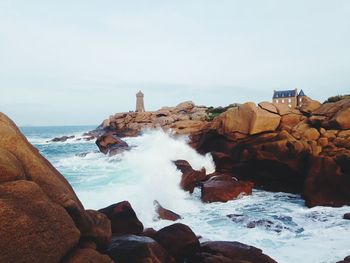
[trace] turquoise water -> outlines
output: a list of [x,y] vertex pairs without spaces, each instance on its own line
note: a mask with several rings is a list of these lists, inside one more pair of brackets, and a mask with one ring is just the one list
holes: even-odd
[[[152,200],[158,200],[161,205],[178,213],[183,217],[182,222],[190,226],[196,234],[201,235],[204,239],[219,240],[235,240],[261,248],[264,252],[281,263],[333,263],[350,254],[350,247],[348,241],[348,233],[350,233],[350,221],[342,220],[342,215],[346,212],[350,212],[350,207],[335,208],[317,207],[310,209],[306,208],[300,196],[283,193],[276,193],[254,190],[252,195],[225,203],[202,204],[199,188],[191,195],[181,190],[178,186],[181,174],[173,164],[172,160],[187,159],[195,169],[199,169],[204,166],[208,172],[215,170],[210,155],[200,156],[186,144],[186,138],[175,138],[160,131],[150,131],[137,138],[125,138],[133,149],[121,155],[110,157],[101,154],[93,141],[78,140],[83,133],[95,127],[79,126],[76,127],[26,127],[21,129],[30,141],[70,182],[86,208],[98,209],[123,200],[129,200],[145,227],[153,227],[158,229],[173,222],[156,220]],[[59,137],[65,135],[75,135],[76,137],[65,142],[47,142],[54,137]]]

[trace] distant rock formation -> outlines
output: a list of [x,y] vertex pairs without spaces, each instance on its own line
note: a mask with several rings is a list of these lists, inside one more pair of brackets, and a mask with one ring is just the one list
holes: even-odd
[[138,136],[143,129],[161,128],[164,130],[172,129],[176,134],[188,134],[199,131],[206,124],[208,119],[207,108],[203,106],[197,106],[192,102],[188,101],[179,104],[175,107],[164,107],[156,111],[141,112],[133,112],[117,113],[104,120],[102,125],[105,130],[113,131],[120,137]]

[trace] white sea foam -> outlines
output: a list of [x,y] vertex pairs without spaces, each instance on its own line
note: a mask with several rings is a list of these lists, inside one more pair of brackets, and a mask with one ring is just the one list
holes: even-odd
[[255,190],[252,196],[248,196],[225,203],[203,204],[200,200],[200,192],[197,188],[192,196],[179,188],[181,174],[176,168],[172,161],[179,159],[187,159],[195,169],[206,167],[208,174],[215,169],[210,155],[203,156],[198,154],[186,144],[186,138],[175,138],[161,131],[147,132],[139,137],[126,139],[132,149],[120,155],[109,157],[99,153],[90,153],[83,157],[79,156],[64,157],[53,164],[64,174],[72,184],[86,208],[98,209],[123,200],[129,200],[140,219],[146,227],[153,227],[158,229],[173,222],[166,221],[154,221],[153,200],[158,200],[164,207],[172,210],[183,216],[182,222],[189,225],[195,233],[211,240],[235,240],[261,248],[264,252],[281,263],[333,263],[350,254],[350,248],[348,244],[348,234],[350,230],[350,221],[341,219],[343,214],[350,211],[349,207],[336,208],[318,207],[310,209],[306,208],[300,196],[283,193],[274,193]]

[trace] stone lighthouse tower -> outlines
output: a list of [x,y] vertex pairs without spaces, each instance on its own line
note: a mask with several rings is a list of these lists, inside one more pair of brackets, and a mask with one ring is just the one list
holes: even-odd
[[144,103],[144,95],[140,90],[136,95],[137,98],[136,103],[136,112],[145,112]]

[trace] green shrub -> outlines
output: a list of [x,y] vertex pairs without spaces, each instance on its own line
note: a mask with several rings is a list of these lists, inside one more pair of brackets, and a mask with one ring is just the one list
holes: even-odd
[[347,95],[340,95],[329,97],[324,103],[336,102],[340,100],[350,98],[350,94],[345,94]]

